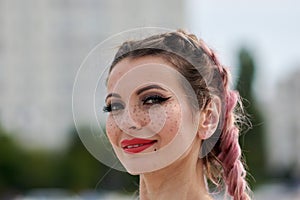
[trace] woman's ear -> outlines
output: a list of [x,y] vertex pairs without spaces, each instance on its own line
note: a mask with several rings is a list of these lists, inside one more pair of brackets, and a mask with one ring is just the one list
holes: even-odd
[[212,135],[216,130],[218,126],[220,114],[221,114],[221,101],[219,97],[215,96],[213,96],[210,101],[207,105],[200,113],[200,120],[198,132],[198,135],[202,140],[207,139],[212,136]]

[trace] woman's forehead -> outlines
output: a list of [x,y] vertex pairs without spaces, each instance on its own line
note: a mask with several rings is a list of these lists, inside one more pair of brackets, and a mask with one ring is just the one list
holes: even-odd
[[166,65],[171,65],[164,59],[158,56],[154,56],[148,55],[150,56],[146,56],[134,58],[125,58],[123,59],[114,66],[111,72],[111,76],[114,73],[124,73],[134,67],[142,65],[154,63]]
[[173,66],[162,58],[157,56],[146,56],[138,58],[125,58],[115,65],[108,78],[108,85],[107,83],[108,91],[115,87],[116,84],[121,82],[129,84],[128,82],[138,82],[142,84],[142,82],[153,81],[168,83],[173,85],[176,82],[178,82],[178,77],[175,72],[175,67]]

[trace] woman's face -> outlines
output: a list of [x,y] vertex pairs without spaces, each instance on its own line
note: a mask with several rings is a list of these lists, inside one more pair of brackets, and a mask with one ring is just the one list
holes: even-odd
[[179,81],[181,74],[172,66],[163,59],[159,57],[149,56],[132,59],[126,58],[117,63],[109,75],[105,110],[110,112],[107,120],[106,127],[107,134],[117,156],[126,169],[133,174],[138,174],[157,170],[169,165],[176,160],[188,149],[196,135],[198,125],[197,120],[193,114],[187,98],[187,92],[183,90],[182,81]]

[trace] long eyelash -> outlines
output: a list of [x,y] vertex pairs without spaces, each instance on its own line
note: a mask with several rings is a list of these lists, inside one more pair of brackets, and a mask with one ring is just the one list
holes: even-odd
[[111,104],[107,105],[103,107],[103,112],[111,112]]
[[146,105],[146,101],[152,98],[153,99],[158,99],[159,101],[159,103],[164,102],[171,98],[172,97],[162,97],[158,95],[152,95],[154,96],[149,96],[145,98],[142,100],[144,105],[145,103]]

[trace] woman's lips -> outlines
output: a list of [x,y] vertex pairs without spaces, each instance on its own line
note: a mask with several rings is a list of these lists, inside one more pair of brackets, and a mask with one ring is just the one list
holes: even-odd
[[122,140],[121,142],[121,146],[125,152],[130,153],[138,153],[148,148],[154,144],[158,140],[151,140],[145,139],[133,138],[135,139],[127,140]]

